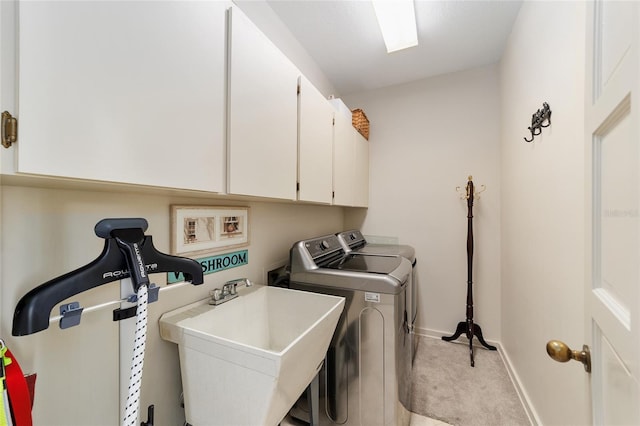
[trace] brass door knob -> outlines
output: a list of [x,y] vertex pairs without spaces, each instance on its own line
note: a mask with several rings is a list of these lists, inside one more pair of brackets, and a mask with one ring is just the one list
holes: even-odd
[[549,356],[556,361],[561,362],[566,362],[572,359],[583,363],[585,371],[591,373],[591,364],[590,351],[588,345],[583,345],[583,351],[571,350],[564,342],[556,340],[551,340],[546,344],[546,349]]

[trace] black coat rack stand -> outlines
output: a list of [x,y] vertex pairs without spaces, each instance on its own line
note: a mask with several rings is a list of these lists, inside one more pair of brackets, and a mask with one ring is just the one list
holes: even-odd
[[474,198],[476,194],[474,185],[472,180],[472,176],[469,176],[466,188],[466,195],[463,197],[467,199],[468,212],[467,257],[468,274],[467,287],[466,316],[466,320],[458,323],[455,333],[451,336],[441,336],[444,341],[452,341],[457,339],[464,333],[469,340],[470,366],[474,367],[473,337],[476,336],[481,344],[489,350],[498,350],[495,346],[490,345],[484,340],[481,327],[473,321],[474,312],[473,306],[472,270],[474,245],[473,228],[473,206]]

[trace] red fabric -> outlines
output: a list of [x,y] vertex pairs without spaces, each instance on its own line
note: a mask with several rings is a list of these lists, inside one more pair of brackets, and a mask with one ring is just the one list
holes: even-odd
[[14,421],[14,426],[32,426],[31,407],[32,401],[27,382],[21,369],[16,359],[11,352],[7,349],[6,354],[12,361],[9,365],[5,366],[6,383]]
[[26,382],[28,387],[31,404],[31,408],[33,408],[34,401],[35,395],[35,385],[37,377],[37,373],[33,373],[31,374],[25,375]]

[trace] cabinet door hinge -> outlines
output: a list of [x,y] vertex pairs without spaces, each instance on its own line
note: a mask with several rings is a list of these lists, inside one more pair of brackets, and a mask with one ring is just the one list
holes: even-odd
[[1,117],[1,124],[0,128],[2,147],[9,148],[13,143],[17,142],[18,124],[16,118],[12,116],[8,111],[3,111]]

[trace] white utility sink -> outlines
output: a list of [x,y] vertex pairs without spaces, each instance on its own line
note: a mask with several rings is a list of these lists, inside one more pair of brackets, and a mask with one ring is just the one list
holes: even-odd
[[277,425],[316,375],[327,350],[344,305],[344,298],[308,292],[256,285],[238,291],[239,297],[217,306],[209,305],[207,299],[164,314],[160,319],[161,338],[178,344],[187,422],[195,426],[206,425]]

